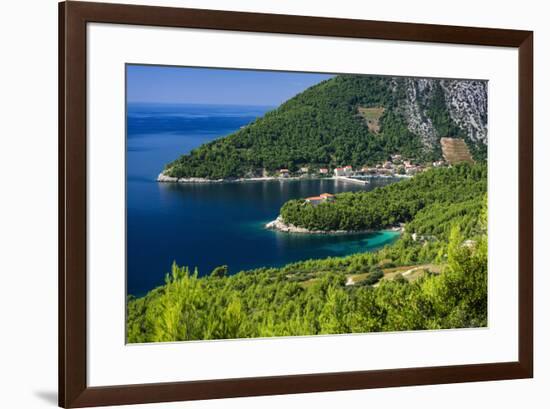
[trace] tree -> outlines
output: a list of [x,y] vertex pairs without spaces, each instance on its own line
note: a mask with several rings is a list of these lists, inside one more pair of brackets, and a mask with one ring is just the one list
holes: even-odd
[[226,265],[221,265],[223,266],[219,266],[213,269],[210,275],[213,277],[217,277],[219,278],[224,277],[228,275],[228,266]]

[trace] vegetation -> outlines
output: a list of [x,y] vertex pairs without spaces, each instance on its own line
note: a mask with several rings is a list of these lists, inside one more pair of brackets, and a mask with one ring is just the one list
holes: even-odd
[[[339,260],[321,260],[311,263],[327,270],[309,285],[288,278],[285,272],[313,266],[306,264],[291,266],[281,270],[267,269],[239,273],[229,277],[198,277],[196,272],[192,275],[187,268],[174,265],[165,285],[138,299],[130,299],[128,303],[128,342],[152,342],[323,334],[475,327],[485,326],[487,322],[487,241],[481,237],[473,248],[462,245],[464,237],[455,226],[445,251],[447,265],[443,273],[436,275],[426,274],[416,281],[408,282],[400,276],[392,281],[381,281],[378,287],[372,287],[377,278],[371,279],[364,285],[344,286],[345,276],[338,268],[331,267],[334,262],[338,267],[368,268],[369,264],[361,265],[365,260],[358,257],[350,257]],[[379,269],[372,273],[380,277]],[[375,255],[370,261],[381,257]]]
[[[261,175],[264,169],[269,173],[285,167],[293,172],[304,166],[313,170],[320,167],[336,167],[344,164],[358,167],[379,163],[392,154],[399,153],[418,162],[432,161],[441,157],[439,142],[429,149],[423,144],[421,138],[408,129],[401,105],[405,99],[405,80],[400,78],[348,75],[340,75],[313,86],[247,126],[228,136],[203,145],[173,162],[166,165],[165,172],[168,176],[219,179]],[[425,102],[428,114],[440,136],[462,137],[462,132],[452,120],[446,106],[442,89],[439,85],[432,98]],[[481,158],[484,154],[476,147],[475,153]]]
[[464,133],[456,123],[452,119],[449,112],[446,107],[443,89],[439,83],[435,81],[433,96],[429,101],[428,105],[427,114],[438,134],[443,137],[464,137]]
[[423,215],[444,222],[441,217],[447,211],[475,215],[468,206],[473,207],[471,203],[478,203],[487,190],[487,173],[485,164],[470,165],[461,164],[451,168],[439,168],[424,172],[413,178],[367,192],[349,192],[336,195],[336,200],[316,205],[309,204],[302,200],[293,200],[286,203],[281,210],[281,215],[285,223],[313,230],[331,231],[336,230],[358,231],[363,230],[377,230],[410,221],[423,209]]
[[[198,272],[174,264],[164,286],[154,289],[142,298],[129,297],[127,305],[127,335],[129,343],[346,333],[475,327],[487,326],[487,225],[485,185],[486,170],[481,166],[462,165],[455,168],[429,171],[407,182],[402,182],[363,194],[339,195],[336,202],[348,201],[357,204],[381,225],[402,221],[407,222],[405,231],[397,242],[376,252],[357,254],[346,257],[302,261],[276,269],[263,268],[227,276],[227,266],[221,266],[208,275],[199,278]],[[387,280],[384,274],[398,266],[420,265],[424,263],[437,263],[443,267],[439,274],[426,272],[410,282],[399,274]],[[366,278],[355,285],[345,285],[348,275],[360,275]],[[401,193],[413,202],[408,209],[398,198]]]

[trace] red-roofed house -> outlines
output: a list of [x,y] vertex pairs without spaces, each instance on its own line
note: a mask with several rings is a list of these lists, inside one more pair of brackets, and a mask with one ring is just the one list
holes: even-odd
[[322,197],[318,196],[312,196],[314,197],[309,197],[305,199],[306,203],[309,203],[313,205],[317,205],[323,202],[324,200]]
[[343,167],[339,167],[334,169],[334,175],[337,176],[345,176],[346,174],[346,172],[344,168]]
[[317,205],[321,203],[335,200],[335,196],[332,194],[327,193],[323,193],[318,196],[309,197],[305,199],[306,203],[309,203],[313,205]]
[[332,194],[328,193],[322,193],[320,196],[320,197],[325,199],[326,200],[332,200],[336,197]]
[[351,176],[353,172],[353,170],[352,166],[348,166],[350,165],[343,167],[339,167],[334,170],[335,177],[336,176]]

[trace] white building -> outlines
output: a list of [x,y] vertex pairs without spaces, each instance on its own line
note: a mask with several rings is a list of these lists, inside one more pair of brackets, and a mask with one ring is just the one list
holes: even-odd
[[339,167],[334,169],[334,175],[337,176],[346,176],[346,172],[344,168],[343,167]]
[[349,166],[335,168],[334,171],[334,175],[337,176],[350,176],[353,174],[353,170],[352,166],[351,166],[347,165]]

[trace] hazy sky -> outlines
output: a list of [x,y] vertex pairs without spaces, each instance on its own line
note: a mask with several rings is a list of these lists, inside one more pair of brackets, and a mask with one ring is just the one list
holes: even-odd
[[309,87],[331,77],[331,75],[319,74],[220,69],[127,65],[127,102],[191,103],[206,104],[264,105],[271,106],[278,105]]

